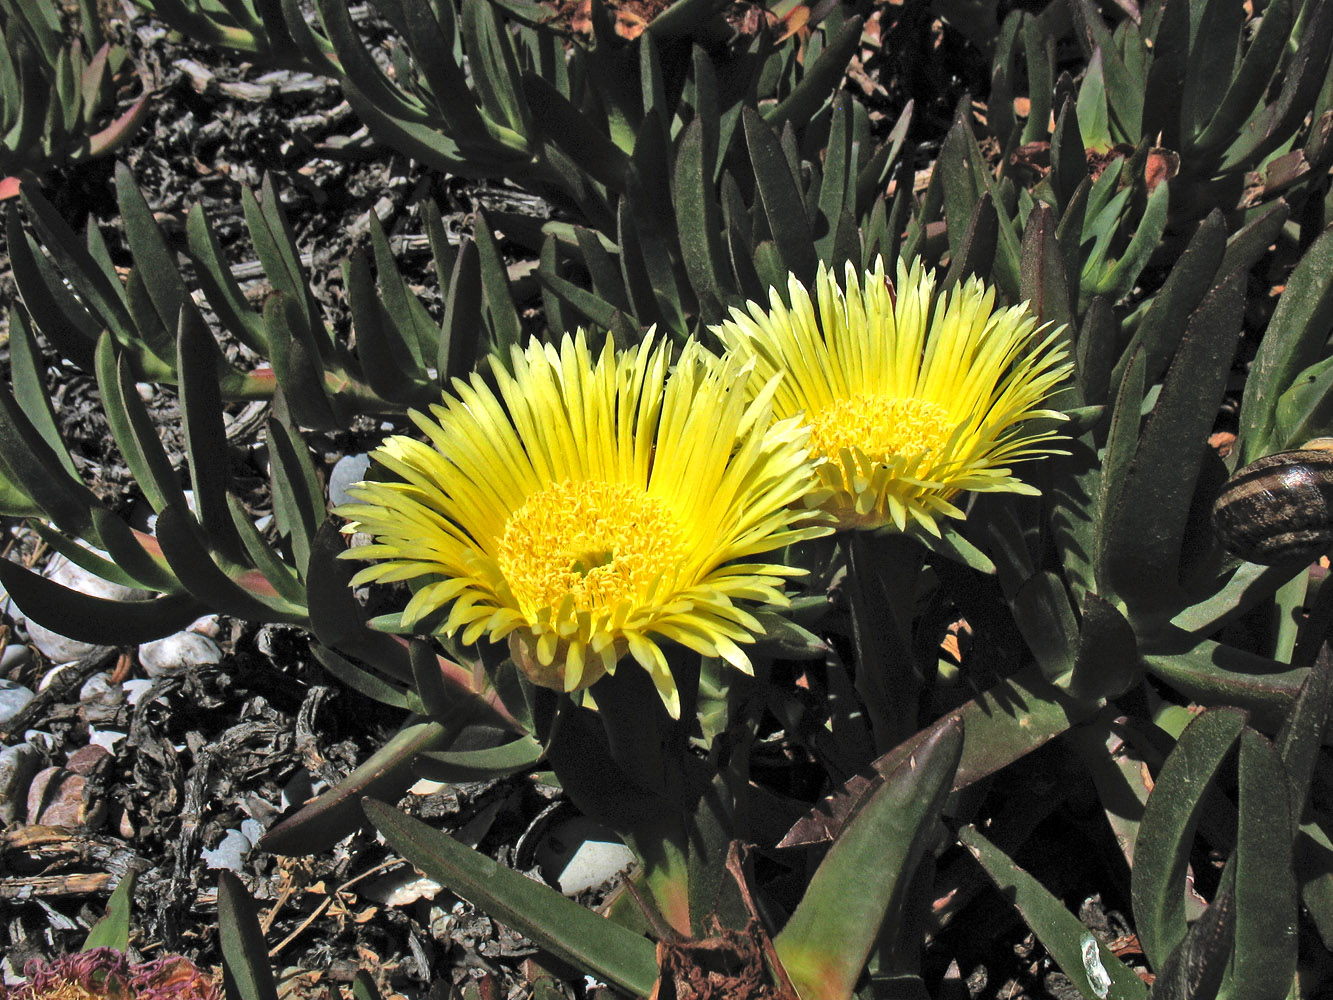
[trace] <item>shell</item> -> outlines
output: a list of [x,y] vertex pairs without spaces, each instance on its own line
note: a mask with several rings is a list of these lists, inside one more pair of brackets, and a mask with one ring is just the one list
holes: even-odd
[[1213,523],[1216,534],[1229,551],[1251,562],[1268,565],[1313,561],[1333,546],[1333,451],[1321,439],[1304,448],[1265,456],[1238,471],[1224,485],[1213,507]]

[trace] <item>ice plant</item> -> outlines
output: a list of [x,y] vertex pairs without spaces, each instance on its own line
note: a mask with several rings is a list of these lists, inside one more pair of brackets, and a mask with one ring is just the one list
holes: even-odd
[[797,419],[772,420],[769,401],[775,384],[754,385],[753,366],[738,358],[718,360],[690,341],[670,372],[669,343],[651,339],[620,355],[609,340],[596,358],[582,332],[555,347],[536,343],[512,353],[513,374],[498,371],[499,399],[477,374],[425,414],[411,415],[431,444],[401,435],[388,439],[374,457],[400,481],[360,483],[338,512],[375,540],[346,554],[378,562],[355,575],[354,583],[412,580],[416,589],[402,616],[409,626],[450,605],[440,631],[468,642],[508,638],[514,659],[535,683],[567,692],[587,688],[628,654],[648,671],[672,716],[679,714],[679,695],[659,641],[665,638],[748,671],[750,662],[741,647],[763,629],[739,602],[786,603],[782,582],[800,570],[752,558],[825,530],[797,503],[813,482],[805,448],[808,434]]
[[103,947],[83,952],[58,956],[51,961],[31,960],[24,967],[25,982],[6,988],[0,983],[0,997],[4,1000],[221,1000],[221,992],[216,983],[186,958],[173,956],[134,965],[121,951]]
[[1057,433],[1049,423],[1064,416],[1041,405],[1071,370],[1052,330],[1040,327],[1024,305],[995,310],[995,291],[974,277],[953,291],[935,295],[935,276],[918,261],[898,263],[896,284],[887,278],[882,259],[861,279],[849,262],[843,289],[831,271],[820,265],[813,297],[794,276],[788,280],[789,308],[772,288],[768,311],[754,301],[713,329],[728,349],[754,360],[760,383],[780,375],[773,402],[774,420],[800,419],[811,428],[810,448],[821,484],[806,500],[836,516],[840,528],[880,528],[891,524],[901,531],[912,522],[937,535],[939,516],[962,517],[952,500],[962,491],[1036,492],[1011,474],[1008,463],[1050,452]]

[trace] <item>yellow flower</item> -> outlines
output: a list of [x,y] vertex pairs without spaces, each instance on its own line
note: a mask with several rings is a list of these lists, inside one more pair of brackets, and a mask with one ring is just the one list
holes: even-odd
[[743,359],[716,360],[693,341],[684,348],[669,378],[669,343],[648,341],[620,355],[609,340],[595,359],[582,332],[554,347],[534,343],[513,353],[513,375],[497,372],[501,401],[477,374],[425,414],[411,414],[431,445],[401,435],[387,440],[374,457],[402,482],[366,482],[351,490],[354,501],[336,511],[376,538],[346,555],[382,561],[357,573],[353,583],[414,580],[417,587],[403,614],[408,625],[450,605],[440,631],[470,644],[485,635],[495,642],[508,636],[514,659],[535,683],[567,692],[588,688],[627,653],[650,673],[670,713],[679,716],[679,696],[658,639],[666,638],[749,671],[749,660],[739,646],[764,630],[740,602],[788,603],[781,585],[800,570],[752,558],[826,531],[797,503],[813,482],[806,449],[808,433],[796,420],[771,420],[771,386],[748,392],[755,375]]
[[1024,306],[994,310],[995,292],[974,278],[949,294],[934,295],[935,278],[919,262],[898,262],[896,285],[886,277],[882,259],[862,280],[849,262],[844,289],[822,264],[815,282],[815,300],[794,276],[787,283],[791,307],[785,307],[776,289],[770,290],[770,310],[750,301],[747,312],[733,308],[730,320],[712,328],[729,350],[754,359],[760,383],[778,373],[785,375],[774,393],[774,419],[800,418],[812,428],[810,447],[821,484],[805,500],[835,515],[839,528],[878,528],[891,524],[901,531],[912,521],[938,536],[938,516],[963,517],[951,501],[960,491],[1038,492],[1012,476],[1007,463],[1048,453],[1058,432],[1026,421],[1065,419],[1040,405],[1070,373],[1055,331],[1039,328]]

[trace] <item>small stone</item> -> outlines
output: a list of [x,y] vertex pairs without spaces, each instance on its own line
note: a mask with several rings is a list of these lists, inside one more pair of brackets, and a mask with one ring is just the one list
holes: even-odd
[[329,476],[329,499],[334,506],[351,502],[352,498],[347,493],[348,488],[365,480],[370,464],[370,457],[365,454],[346,454],[336,462]]
[[110,758],[111,754],[106,748],[94,744],[90,744],[78,749],[68,757],[65,767],[75,774],[87,777],[105,767]]
[[238,872],[242,869],[245,856],[253,847],[251,840],[239,830],[228,829],[223,839],[214,850],[205,849],[200,853],[207,869]]
[[[58,554],[51,559],[44,573],[49,580],[85,595],[116,601],[139,599],[149,596],[149,592],[124,586],[98,577]],[[41,625],[30,619],[26,619],[25,627],[35,647],[53,663],[60,664],[84,658],[106,649],[107,647],[68,638]]]
[[37,693],[45,692],[56,680],[63,672],[75,668],[77,661],[72,660],[60,663],[50,669],[44,673],[38,684]]
[[113,683],[110,672],[103,672],[92,676],[81,688],[79,698],[81,704],[80,715],[91,724],[109,722],[116,718],[126,700],[126,693],[120,683]]
[[[146,678],[133,678],[123,682],[122,687],[126,695],[126,699],[131,706],[137,706],[142,697],[152,688],[154,681]],[[160,696],[157,700],[162,700]]]
[[195,632],[185,631],[168,637],[139,645],[139,660],[147,676],[155,678],[176,670],[218,663],[221,659],[221,651],[214,641]]
[[221,631],[221,624],[217,614],[210,614],[198,618],[187,627],[186,631],[196,633],[215,640]]
[[563,894],[574,895],[602,884],[630,866],[635,860],[633,852],[605,827],[586,817],[575,817],[558,824],[543,836],[536,849],[535,858],[545,879],[558,885]]
[[90,702],[123,701],[123,691],[119,684],[112,683],[110,672],[103,672],[92,675],[82,686],[79,693],[79,702]]
[[122,807],[118,811],[118,815],[116,824],[116,828],[119,834],[123,839],[130,840],[136,836],[137,831],[131,819],[129,812]]
[[10,641],[0,656],[0,673],[8,674],[13,670],[30,662],[32,658],[31,650],[25,644],[15,641]]
[[404,869],[386,875],[374,880],[360,889],[358,893],[362,897],[389,907],[396,907],[409,905],[421,899],[433,899],[443,888],[438,882],[418,874],[410,869]]
[[423,778],[417,780],[407,791],[407,795],[422,796],[432,795],[448,787],[445,783],[429,779]]
[[297,805],[302,805],[313,798],[316,794],[310,773],[302,768],[295,771],[281,792],[281,809],[285,811]]
[[89,745],[100,747],[114,755],[116,745],[126,738],[126,733],[113,730],[98,730],[90,725],[89,730]]
[[0,723],[6,723],[17,715],[34,697],[34,692],[22,685],[15,682],[0,678]]
[[30,743],[25,743],[3,749],[0,753],[0,826],[8,826],[21,816],[20,804],[27,801],[27,791],[34,777],[41,768],[43,755],[39,748]]
[[90,807],[86,800],[88,778],[59,767],[49,767],[38,772],[28,790],[27,824],[73,828],[83,827],[96,828],[105,820],[106,805],[100,802]]

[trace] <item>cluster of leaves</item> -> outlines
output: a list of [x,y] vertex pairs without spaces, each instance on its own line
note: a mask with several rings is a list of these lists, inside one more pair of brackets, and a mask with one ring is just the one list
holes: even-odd
[[[159,636],[206,610],[309,627],[324,665],[351,688],[411,713],[402,733],[334,790],[269,832],[263,846],[285,854],[321,851],[369,818],[409,860],[570,963],[631,993],[647,994],[694,937],[758,930],[780,987],[805,1000],[883,989],[923,996],[920,945],[935,923],[928,901],[983,871],[1005,891],[1085,998],[1139,998],[1150,989],[1010,857],[1043,812],[1034,802],[1008,811],[987,791],[995,774],[1053,741],[1095,788],[1130,872],[1133,917],[1158,998],[1285,997],[1295,987],[1298,925],[1333,945],[1333,825],[1318,777],[1333,668],[1319,654],[1333,610],[1333,593],[1299,567],[1241,565],[1213,539],[1207,515],[1228,468],[1208,447],[1248,314],[1261,338],[1244,392],[1233,463],[1288,448],[1329,429],[1333,270],[1327,186],[1333,113],[1333,1],[1274,0],[1251,22],[1228,0],[1164,0],[1136,14],[1065,0],[969,34],[994,60],[985,121],[964,100],[920,195],[904,155],[911,106],[877,144],[867,110],[836,87],[861,38],[862,20],[836,8],[800,46],[766,32],[727,38],[713,4],[681,0],[628,41],[594,1],[590,41],[557,30],[543,6],[518,0],[384,0],[375,6],[404,39],[385,74],[337,0],[319,0],[311,23],[294,0],[153,0],[156,13],[191,36],[332,75],[380,139],[442,171],[512,179],[560,207],[553,222],[479,216],[473,241],[454,248],[432,210],[423,213],[447,307],[438,324],[400,276],[382,230],[343,267],[356,342],[340,341],[318,311],[272,185],[243,201],[251,238],[275,292],[258,311],[244,299],[198,207],[189,216],[183,269],[125,169],[116,188],[134,267],[122,280],[95,225],[76,235],[35,191],[8,212],[7,235],[22,303],[10,312],[14,388],[0,391],[0,501],[79,563],[165,596],[126,604],[81,597],[3,561],[0,580],[32,619],[106,643]],[[941,539],[857,534],[791,554],[813,573],[787,617],[767,614],[753,681],[684,655],[672,663],[686,707],[673,723],[634,670],[598,682],[596,713],[528,685],[501,652],[398,639],[393,615],[366,624],[334,556],[343,548],[302,433],[432,402],[448,379],[519,342],[523,326],[494,230],[536,256],[545,326],[553,335],[586,321],[632,341],[651,323],[682,337],[826,263],[921,255],[954,282],[976,273],[1066,332],[1076,373],[1056,403],[1072,415],[1070,452],[1043,467],[1041,497],[984,496]],[[677,926],[674,938],[624,896],[604,920],[385,805],[419,776],[455,781],[527,772],[546,762],[580,808],[624,831],[646,862],[646,889]],[[134,531],[92,497],[58,437],[34,333],[97,379],[116,442],[158,517],[154,535]],[[253,527],[226,480],[224,401],[269,398],[275,528],[267,537]],[[181,398],[193,509],[134,389],[142,379],[175,386]],[[807,752],[832,800],[811,816],[809,799],[761,776],[774,729]],[[942,625],[964,619],[990,654],[952,665],[937,653]],[[1273,314],[1246,308],[1248,284],[1258,264],[1290,272]],[[729,849],[735,839],[756,843],[781,876],[761,882]],[[248,371],[224,361],[219,334],[262,359]],[[1227,861],[1218,874],[1191,868],[1200,839]],[[787,919],[768,938],[750,894]],[[1076,67],[1056,60],[1063,42],[1083,53]],[[241,996],[271,995],[256,971]],[[833,842],[807,879],[807,853]],[[1211,888],[1206,907],[1187,888],[1194,880]]]
[[148,94],[143,94],[111,122],[106,120],[115,107],[118,83],[126,62],[125,50],[106,41],[92,0],[80,0],[80,33],[72,38],[64,28],[60,6],[52,0],[7,0],[0,4],[0,179],[0,194],[11,198],[15,181],[24,175],[38,175],[61,163],[112,154],[131,138],[148,110]]

